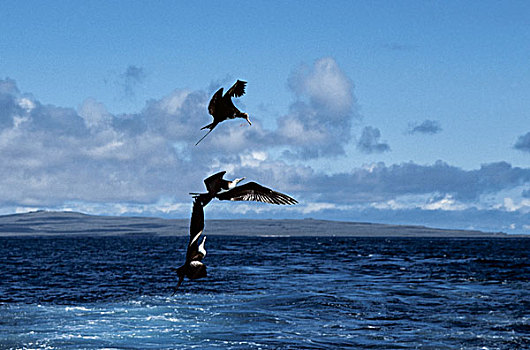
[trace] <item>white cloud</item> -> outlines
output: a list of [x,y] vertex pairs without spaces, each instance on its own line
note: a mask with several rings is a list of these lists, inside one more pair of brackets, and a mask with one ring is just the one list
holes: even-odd
[[508,197],[506,197],[503,202],[503,206],[502,206],[504,210],[512,212],[515,211],[530,212],[530,200],[528,199],[522,199],[518,201],[512,198]]
[[387,201],[381,202],[377,202],[371,203],[371,207],[378,209],[386,209],[390,210],[405,209],[411,206],[411,204],[409,203],[404,203],[395,199],[392,199]]
[[304,214],[308,214],[323,211],[321,210],[331,209],[335,209],[337,206],[335,204],[331,203],[313,202],[315,203],[309,203],[304,206],[303,205],[302,212]]
[[88,99],[79,107],[78,112],[81,117],[82,117],[87,128],[92,129],[105,128],[109,128],[112,121],[112,117],[106,109],[102,103],[100,103],[93,99]]
[[467,206],[463,204],[459,204],[451,195],[447,194],[442,198],[434,199],[420,207],[423,209],[430,210],[462,210],[467,208]]
[[23,97],[18,99],[18,105],[22,108],[27,112],[29,112],[35,108],[36,106],[34,102],[30,99],[26,97]]
[[113,140],[108,143],[97,147],[93,147],[84,151],[84,153],[92,158],[109,158],[107,159],[117,158],[123,160],[127,159],[127,156],[120,156],[120,150],[126,143],[117,140]]
[[164,111],[169,114],[176,114],[183,106],[185,102],[187,97],[189,96],[190,92],[186,90],[177,89],[171,94],[163,98],[159,103],[160,108]]
[[254,151],[248,154],[244,154],[240,156],[241,162],[240,161],[241,166],[246,167],[254,167],[254,168],[258,167],[268,158],[268,154],[266,152],[258,151]]
[[293,149],[292,155],[304,158],[314,158],[344,154],[344,146],[351,140],[351,129],[353,121],[359,118],[353,92],[353,84],[340,68],[333,58],[327,57],[318,60],[311,66],[302,66],[292,74],[289,80],[289,85],[292,91],[296,93],[298,98],[290,107],[290,112],[278,119],[278,139],[274,142],[290,145]]
[[339,117],[344,113],[350,113],[354,103],[353,90],[353,84],[340,68],[336,61],[330,57],[326,57],[316,60],[312,67],[303,66],[290,78],[290,87],[297,93],[302,96],[307,95],[312,104],[324,107],[325,109],[329,110],[329,118],[332,120]]
[[281,127],[280,132],[284,137],[295,142],[295,143],[300,144],[320,143],[325,142],[327,136],[326,135],[323,130],[313,129],[306,129],[306,127],[299,119],[289,118],[285,119]]

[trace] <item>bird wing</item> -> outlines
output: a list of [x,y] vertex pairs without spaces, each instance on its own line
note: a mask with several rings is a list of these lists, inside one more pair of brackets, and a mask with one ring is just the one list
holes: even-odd
[[220,88],[212,97],[209,103],[208,110],[210,115],[214,115],[216,107],[219,102],[222,98],[223,94],[223,88]]
[[196,256],[198,252],[198,242],[204,228],[204,212],[200,200],[194,199],[190,225],[190,237],[186,255],[186,261],[190,262],[194,256]]
[[226,171],[222,171],[220,172],[215,174],[211,176],[204,180],[205,185],[209,193],[213,192],[215,193],[219,192],[221,188],[220,184],[223,179],[224,174],[225,175]]
[[298,203],[295,199],[287,195],[277,192],[253,182],[249,182],[249,183],[239,186],[227,191],[218,194],[217,198],[221,200],[242,201],[256,201],[273,204],[282,204],[289,205]]
[[231,97],[239,97],[245,94],[245,87],[247,83],[247,82],[239,80],[237,80],[234,84],[227,92],[225,96],[227,95]]

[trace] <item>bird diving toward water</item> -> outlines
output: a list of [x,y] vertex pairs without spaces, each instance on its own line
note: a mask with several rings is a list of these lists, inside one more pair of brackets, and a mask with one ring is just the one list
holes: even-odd
[[245,94],[245,89],[247,82],[239,80],[237,80],[231,88],[223,95],[223,88],[221,88],[214,94],[209,103],[208,109],[209,113],[213,118],[213,122],[201,128],[201,130],[206,129],[210,130],[195,144],[197,145],[221,122],[228,119],[243,118],[251,125],[248,114],[247,113],[243,113],[232,103],[232,97],[238,98]]
[[179,280],[175,289],[175,293],[183,281],[185,276],[192,280],[201,278],[207,276],[206,267],[202,262],[202,259],[206,256],[205,243],[206,237],[204,236],[200,245],[198,242],[203,232],[204,226],[204,215],[203,206],[199,195],[194,199],[190,227],[190,237],[187,249],[185,263],[177,269],[177,273]]
[[243,201],[256,201],[281,205],[279,204],[289,205],[298,203],[295,199],[289,196],[260,185],[254,182],[250,182],[240,186],[236,185],[245,178],[240,178],[230,181],[222,179],[226,171],[222,171],[211,176],[204,180],[208,193],[191,193],[194,198],[190,226],[190,236],[186,254],[186,259],[184,264],[177,269],[177,274],[179,278],[175,291],[179,288],[185,277],[194,280],[207,276],[206,267],[201,260],[206,256],[205,243],[206,237],[204,236],[202,242],[198,243],[204,229],[204,208],[214,197],[220,200]]

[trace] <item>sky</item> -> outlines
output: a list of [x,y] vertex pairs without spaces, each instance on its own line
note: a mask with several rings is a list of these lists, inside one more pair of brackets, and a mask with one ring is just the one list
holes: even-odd
[[[8,1],[3,1],[0,22],[0,215],[38,210],[70,210],[99,215],[125,215],[188,218],[191,208],[190,192],[204,191],[203,178],[225,169],[227,178],[243,177],[293,196],[300,202],[297,206],[281,207],[257,203],[214,203],[207,208],[207,218],[307,218],[417,225],[530,234],[530,4],[526,1],[411,1],[255,2],[93,1],[82,3],[67,1]],[[246,93],[234,103],[251,117],[252,127],[243,120],[225,121],[198,145],[193,145],[205,133],[199,129],[212,121],[206,106],[217,88],[229,88],[238,78],[248,82]]]

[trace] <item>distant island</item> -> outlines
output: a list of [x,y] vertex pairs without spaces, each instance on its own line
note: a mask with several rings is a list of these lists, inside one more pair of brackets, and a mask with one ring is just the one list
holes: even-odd
[[[147,217],[96,216],[73,212],[35,211],[27,213],[6,215],[0,216],[0,236],[97,236],[138,235],[179,236],[188,235],[189,219],[167,219]],[[494,233],[471,230],[441,229],[418,226],[383,224],[307,219],[240,219],[236,220],[206,220],[206,235],[260,236],[333,236],[384,237],[520,237],[522,235],[511,235],[499,232]]]

